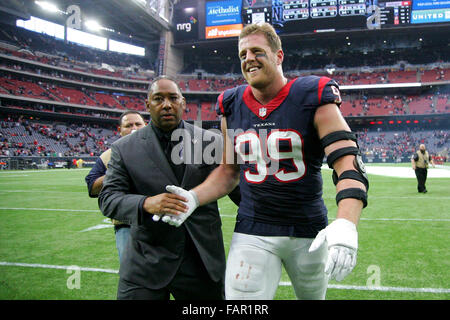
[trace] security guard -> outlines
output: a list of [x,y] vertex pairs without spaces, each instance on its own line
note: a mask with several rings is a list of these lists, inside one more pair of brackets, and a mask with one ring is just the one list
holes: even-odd
[[434,168],[434,163],[431,157],[426,149],[424,144],[420,144],[419,149],[411,158],[411,162],[413,170],[415,170],[415,174],[417,178],[418,184],[418,193],[426,193],[427,191],[425,184],[427,177],[427,170],[430,162]]

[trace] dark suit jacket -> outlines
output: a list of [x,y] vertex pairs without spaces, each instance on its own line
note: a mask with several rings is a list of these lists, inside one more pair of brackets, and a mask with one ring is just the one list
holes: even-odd
[[165,189],[166,185],[178,185],[185,189],[189,190],[203,182],[209,174],[217,165],[203,163],[197,164],[193,162],[196,153],[199,161],[199,154],[207,145],[209,149],[217,144],[216,151],[222,151],[222,137],[218,135],[191,125],[185,122],[184,126],[190,136],[184,139],[186,143],[186,149],[191,148],[191,164],[187,164],[181,184],[179,184],[167,160],[154,131],[150,125],[120,139],[112,144],[112,153],[107,172],[99,198],[99,206],[105,216],[126,222],[131,225],[131,239],[120,267],[120,277],[124,279],[151,289],[158,289],[164,287],[173,279],[182,259],[187,231],[190,235],[212,280],[223,281],[225,270],[225,256],[220,218],[216,201],[197,208],[181,227],[177,228],[161,221],[153,222],[151,214],[143,211],[142,206],[145,198],[167,192]]

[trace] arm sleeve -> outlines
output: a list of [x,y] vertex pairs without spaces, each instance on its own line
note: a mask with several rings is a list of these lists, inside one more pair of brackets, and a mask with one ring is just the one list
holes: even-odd
[[308,76],[302,79],[302,81],[295,85],[301,86],[302,91],[306,92],[305,101],[304,101],[306,105],[313,105],[318,107],[323,105],[330,104],[335,104],[339,107],[342,102],[341,96],[337,82],[327,77]]
[[232,104],[234,100],[236,93],[237,88],[232,88],[234,89],[229,89],[221,93],[218,98],[216,103],[216,107],[215,107],[217,115],[228,116],[232,111]]
[[87,185],[89,196],[89,197],[94,198],[98,197],[92,194],[92,187],[95,181],[100,177],[105,175],[107,170],[101,158],[97,158],[97,159],[94,165],[91,169],[88,174],[85,178],[85,181]]
[[339,106],[341,105],[342,101],[338,84],[333,80],[327,77],[322,77],[319,79],[318,86],[318,97],[319,105],[323,105],[331,103],[333,103]]

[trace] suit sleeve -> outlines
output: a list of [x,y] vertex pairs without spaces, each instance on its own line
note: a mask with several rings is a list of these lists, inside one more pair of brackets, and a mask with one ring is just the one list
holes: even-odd
[[132,182],[125,165],[124,166],[123,158],[117,145],[113,144],[112,147],[111,158],[101,192],[100,192],[98,201],[100,208],[104,216],[114,219],[119,220],[125,223],[133,225],[139,225],[143,224],[143,215],[145,214],[142,209],[146,196],[130,193],[132,189]]

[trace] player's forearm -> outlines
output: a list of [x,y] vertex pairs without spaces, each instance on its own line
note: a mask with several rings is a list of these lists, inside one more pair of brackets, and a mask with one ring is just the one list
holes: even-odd
[[200,206],[207,204],[220,198],[228,194],[237,186],[239,178],[239,171],[231,165],[222,164],[213,171],[203,183],[193,189],[197,196]]
[[356,225],[358,225],[363,206],[363,205],[362,201],[356,199],[348,198],[340,201],[338,207],[336,218],[343,218],[348,220],[352,222]]
[[[352,198],[346,198],[339,201],[338,205],[337,218],[344,218],[352,222],[356,225],[358,224],[363,207],[363,202],[360,200]],[[343,179],[337,183],[336,188],[336,194],[343,190],[348,189],[355,188],[363,190],[367,192],[365,185],[361,182],[356,180],[350,179]],[[335,162],[335,168],[339,175],[343,172],[347,170],[354,170],[353,159],[354,156],[347,156]]]
[[97,178],[93,184],[91,190],[90,194],[93,196],[98,196],[100,192],[103,185],[103,181],[105,176],[100,176],[102,177]]

